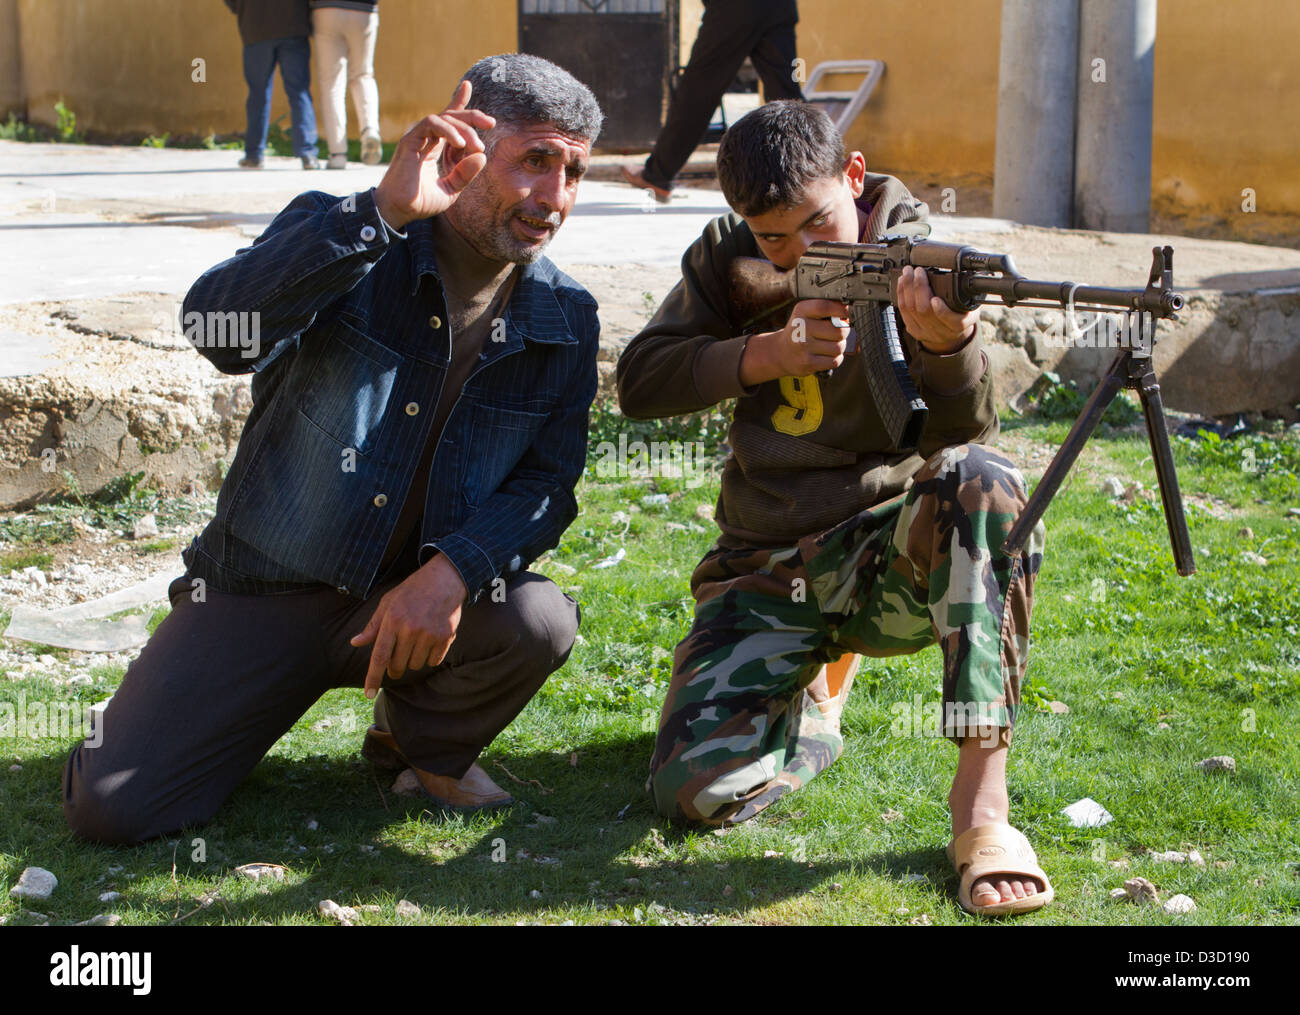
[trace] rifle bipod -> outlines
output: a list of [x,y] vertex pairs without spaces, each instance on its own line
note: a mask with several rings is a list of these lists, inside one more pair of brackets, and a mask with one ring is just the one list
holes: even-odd
[[1177,571],[1181,576],[1191,576],[1196,570],[1163,409],[1159,386],[1152,364],[1155,321],[1148,312],[1130,313],[1119,338],[1123,346],[1077,419],[1002,545],[1002,551],[1010,556],[1018,555],[1106,410],[1122,387],[1138,391],[1155,466],[1162,502]]

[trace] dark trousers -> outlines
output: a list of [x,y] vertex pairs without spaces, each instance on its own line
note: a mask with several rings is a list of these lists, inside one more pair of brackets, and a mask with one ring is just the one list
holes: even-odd
[[748,0],[707,0],[701,25],[689,59],[672,98],[666,120],[643,171],[644,179],[666,190],[699,143],[722,96],[748,55],[763,84],[766,100],[804,98],[795,73],[797,0],[767,0],[759,4]]
[[315,156],[318,137],[314,109],[310,94],[310,47],[307,36],[263,41],[243,46],[243,70],[248,89],[246,108],[246,157],[260,161],[266,147],[275,68],[278,62],[291,114],[291,136],[295,154],[300,157]]
[[[172,610],[131,665],[88,740],[72,752],[64,769],[64,815],[75,834],[97,841],[129,844],[207,821],[265,754],[329,688],[363,687],[371,646],[353,647],[348,641],[365,627],[382,594],[401,580],[391,575],[366,602],[323,587],[271,595],[234,595],[206,588],[202,602],[195,602],[190,577],[181,576],[168,587]],[[400,681],[385,677],[380,698],[388,727],[411,764],[439,775],[463,776],[480,752],[514,719],[549,676],[565,662],[576,638],[579,606],[546,578],[524,571],[508,583],[494,601],[490,589],[463,610],[458,632],[443,665],[407,672]]]

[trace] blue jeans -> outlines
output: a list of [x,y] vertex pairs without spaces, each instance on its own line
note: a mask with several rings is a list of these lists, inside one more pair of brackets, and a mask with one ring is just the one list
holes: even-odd
[[245,151],[248,158],[261,161],[266,145],[275,65],[279,63],[283,83],[290,107],[294,151],[300,157],[315,156],[317,149],[317,131],[315,114],[310,94],[310,50],[307,36],[264,41],[244,46],[243,53],[244,76],[249,90],[246,108],[247,127]]

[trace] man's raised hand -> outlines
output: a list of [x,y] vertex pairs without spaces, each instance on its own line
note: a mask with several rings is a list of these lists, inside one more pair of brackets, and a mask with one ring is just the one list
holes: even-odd
[[398,142],[388,169],[375,191],[375,202],[380,215],[393,229],[402,230],[408,222],[440,214],[453,204],[460,193],[486,165],[485,147],[477,132],[495,126],[495,119],[480,110],[466,109],[473,88],[467,79],[460,83],[448,107],[439,114],[428,116],[416,123]]

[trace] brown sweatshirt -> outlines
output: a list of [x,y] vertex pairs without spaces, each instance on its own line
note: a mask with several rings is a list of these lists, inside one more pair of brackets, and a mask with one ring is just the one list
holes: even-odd
[[[623,414],[635,419],[661,418],[703,410],[729,398],[737,399],[729,436],[732,451],[725,463],[715,517],[724,534],[741,543],[757,546],[788,545],[807,535],[826,530],[860,511],[907,490],[924,459],[946,445],[990,442],[999,433],[991,371],[978,334],[951,355],[931,355],[900,327],[912,375],[930,411],[916,453],[901,452],[891,446],[865,383],[862,356],[850,356],[830,377],[786,378],[744,388],[739,381],[739,362],[749,336],[740,332],[727,307],[727,269],[733,257],[762,257],[750,228],[735,214],[714,219],[682,258],[682,280],[668,295],[648,325],[627,345],[617,365],[618,394]],[[894,177],[869,174],[859,206],[868,216],[861,240],[869,242],[901,232],[928,236],[928,209]]]

